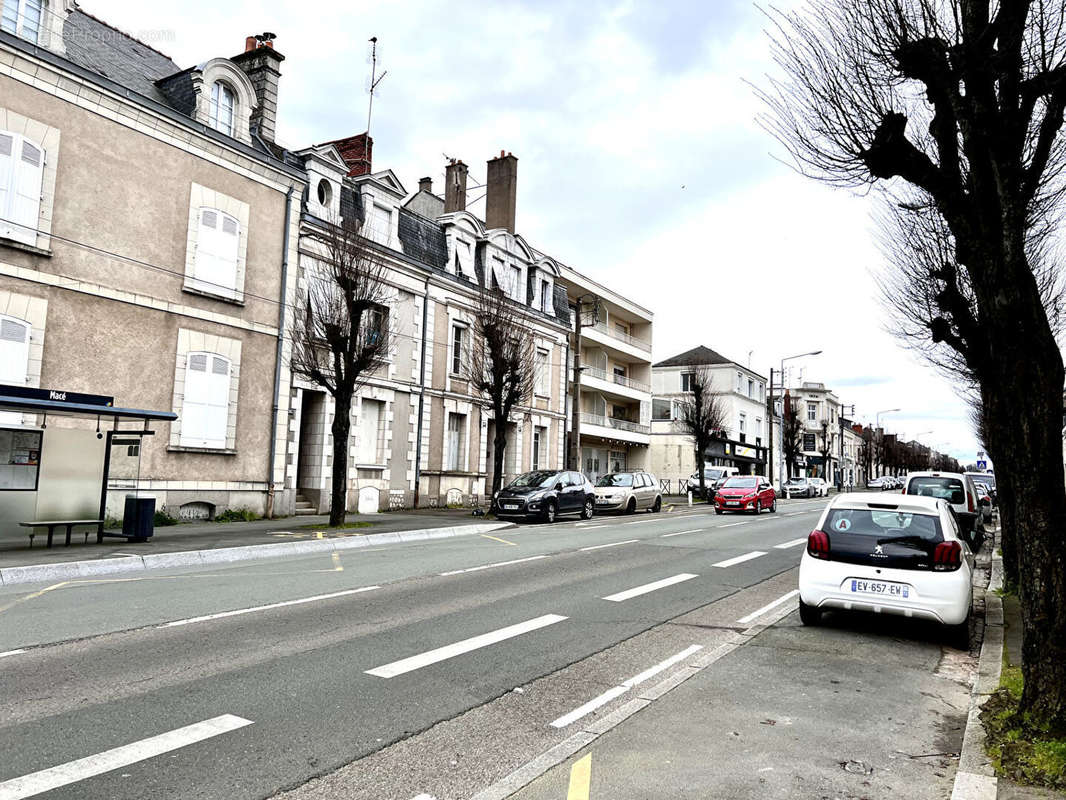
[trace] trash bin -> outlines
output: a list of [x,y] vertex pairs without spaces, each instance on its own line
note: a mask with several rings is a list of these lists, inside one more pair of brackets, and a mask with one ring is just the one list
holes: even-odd
[[155,497],[138,497],[131,495],[127,495],[125,501],[123,523],[123,534],[128,540],[144,542],[153,536],[154,529]]

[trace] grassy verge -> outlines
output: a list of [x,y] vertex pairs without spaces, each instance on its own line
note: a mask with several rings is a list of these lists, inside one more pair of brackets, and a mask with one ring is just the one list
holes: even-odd
[[309,529],[329,531],[347,529],[355,529],[371,527],[374,523],[365,521],[354,521],[344,523],[340,526],[332,527],[320,524],[311,524],[299,526],[302,529]]
[[986,731],[986,750],[991,758],[997,775],[1025,784],[1066,790],[1066,739],[1056,737],[1030,724],[1027,714],[1018,713],[1024,684],[1021,666],[1010,661],[1008,650],[1004,646],[1003,663],[999,688],[984,705],[980,715]]

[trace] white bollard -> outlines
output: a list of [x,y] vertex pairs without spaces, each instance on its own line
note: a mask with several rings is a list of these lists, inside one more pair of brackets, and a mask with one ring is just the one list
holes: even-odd
[[687,494],[688,498],[688,506],[691,507],[693,503],[692,493],[690,489]]

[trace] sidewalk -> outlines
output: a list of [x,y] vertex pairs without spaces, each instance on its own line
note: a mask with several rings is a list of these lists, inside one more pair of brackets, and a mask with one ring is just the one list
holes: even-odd
[[141,544],[107,537],[102,544],[97,544],[95,530],[90,533],[87,543],[81,529],[74,531],[69,548],[63,545],[63,534],[58,532],[52,548],[45,548],[45,535],[36,535],[32,549],[28,537],[0,540],[0,567],[8,567],[103,559],[132,555],[143,556],[187,551],[295,542],[326,538],[345,538],[364,535],[484,523],[486,518],[472,516],[470,510],[418,510],[365,515],[349,514],[345,523],[366,523],[362,526],[329,531],[327,515],[301,516],[246,522],[210,522],[182,524],[156,528],[151,539]]

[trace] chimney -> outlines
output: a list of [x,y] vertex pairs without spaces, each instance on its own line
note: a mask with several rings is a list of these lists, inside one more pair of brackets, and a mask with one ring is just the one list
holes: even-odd
[[446,168],[445,205],[444,209],[445,213],[465,210],[466,206],[467,175],[468,167],[460,160],[451,159]]
[[280,63],[284,60],[284,56],[274,50],[273,42],[275,34],[267,32],[262,34],[246,37],[245,51],[231,59],[235,64],[247,74],[254,88],[257,100],[257,106],[251,117],[251,126],[257,129],[259,136],[270,143],[275,140]]
[[348,176],[353,177],[370,174],[372,170],[372,156],[373,140],[366,132],[330,142],[336,146],[349,169]]
[[419,180],[419,191],[428,193],[432,194],[432,177],[424,177]]
[[515,230],[517,165],[517,158],[501,150],[500,157],[487,161],[486,227],[490,229],[497,228],[505,228],[513,234]]

